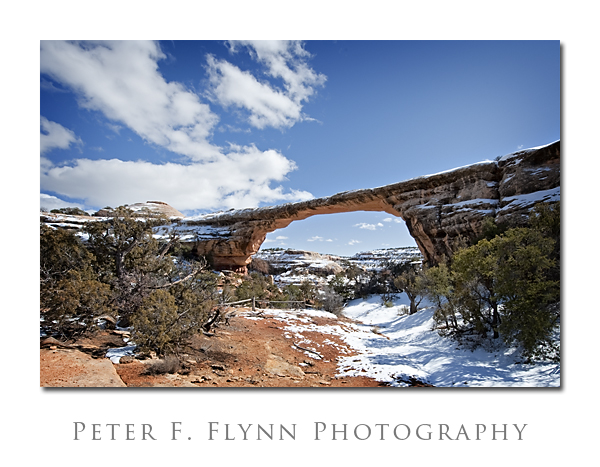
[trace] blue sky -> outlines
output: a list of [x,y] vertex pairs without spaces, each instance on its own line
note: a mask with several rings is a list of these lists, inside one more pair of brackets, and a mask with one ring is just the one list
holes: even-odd
[[[40,41],[40,204],[47,208],[77,206],[88,210],[152,200],[164,201],[189,215],[224,209],[271,205],[331,195],[342,191],[376,187],[485,160],[560,139],[560,41],[239,41],[81,42]],[[309,218],[269,235],[263,247],[291,247],[345,255],[370,249],[414,245],[402,221],[385,213],[348,213]]]

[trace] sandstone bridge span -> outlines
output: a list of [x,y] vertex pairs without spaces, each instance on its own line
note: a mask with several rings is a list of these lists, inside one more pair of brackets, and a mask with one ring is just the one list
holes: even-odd
[[228,211],[181,219],[174,228],[178,230],[186,242],[193,242],[195,253],[211,257],[215,269],[243,272],[270,232],[287,227],[290,223],[316,215],[363,211],[380,211],[402,218],[427,262],[433,264],[454,251],[460,238],[471,239],[481,234],[483,221],[487,216],[511,226],[522,225],[527,222],[529,210],[538,202],[548,202],[560,199],[560,140],[545,146],[519,151],[494,161],[483,162],[432,175],[424,176],[380,187],[340,193],[327,197],[269,207]]

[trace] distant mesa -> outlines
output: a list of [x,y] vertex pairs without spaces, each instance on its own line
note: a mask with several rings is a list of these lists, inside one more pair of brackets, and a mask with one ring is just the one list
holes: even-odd
[[293,249],[262,249],[253,256],[248,269],[274,276],[274,282],[279,286],[284,286],[290,284],[298,285],[300,279],[327,285],[327,277],[343,271],[350,265],[366,271],[379,270],[385,264],[400,264],[421,258],[421,254],[417,247],[399,247],[366,251],[350,256],[340,256]]

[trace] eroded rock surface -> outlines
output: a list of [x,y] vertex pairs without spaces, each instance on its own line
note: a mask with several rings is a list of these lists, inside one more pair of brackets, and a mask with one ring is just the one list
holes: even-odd
[[40,387],[126,387],[117,373],[111,361],[105,358],[95,359],[87,354],[75,349],[40,349]]
[[184,240],[193,242],[197,254],[211,256],[215,268],[245,271],[253,256],[259,249],[269,232],[287,227],[292,222],[316,215],[358,211],[382,211],[402,218],[427,262],[434,264],[452,253],[463,238],[467,240],[481,235],[483,218],[490,216],[498,222],[513,226],[525,224],[530,210],[536,202],[557,201],[560,197],[560,141],[542,147],[524,150],[503,157],[496,161],[484,162],[432,175],[425,176],[377,188],[344,192],[328,197],[270,207],[229,211],[182,219],[175,228],[182,234]]
[[[163,201],[147,201],[144,203],[137,203],[130,205],[126,205],[127,208],[140,215],[145,215],[152,216],[163,215],[169,218],[181,218],[185,217],[184,214]],[[101,217],[112,217],[114,214],[114,209],[110,208],[103,208],[94,215]]]

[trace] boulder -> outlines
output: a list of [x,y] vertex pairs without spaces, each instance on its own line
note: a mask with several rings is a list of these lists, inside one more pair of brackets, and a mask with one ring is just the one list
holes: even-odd
[[77,350],[67,349],[48,350],[40,349],[40,387],[126,387],[118,375],[113,365],[109,359],[95,359],[85,353]]
[[276,355],[270,354],[265,364],[265,370],[269,373],[277,376],[286,377],[286,376],[293,377],[301,378],[305,376],[304,372],[298,367],[289,363],[282,358]]

